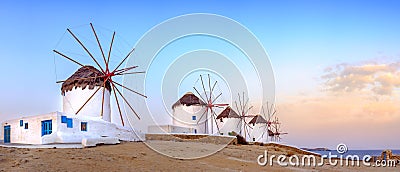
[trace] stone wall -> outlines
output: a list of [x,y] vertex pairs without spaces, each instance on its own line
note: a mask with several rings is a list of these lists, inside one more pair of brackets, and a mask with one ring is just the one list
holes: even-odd
[[236,137],[232,136],[215,136],[211,135],[191,134],[146,134],[146,140],[156,140],[167,141],[186,142],[200,142],[204,143],[223,144],[237,144],[237,140]]

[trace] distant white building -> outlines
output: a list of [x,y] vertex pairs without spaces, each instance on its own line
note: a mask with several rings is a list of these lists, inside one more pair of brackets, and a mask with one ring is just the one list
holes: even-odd
[[124,127],[119,124],[111,123],[110,101],[111,83],[105,82],[105,90],[103,112],[101,116],[103,96],[102,88],[97,92],[77,114],[75,114],[80,108],[99,87],[103,87],[103,78],[82,79],[91,77],[102,76],[101,72],[91,66],[84,66],[79,69],[62,84],[61,90],[63,98],[63,112],[54,112],[46,114],[15,119],[3,122],[3,133],[4,143],[39,144],[62,143],[81,143],[83,139],[100,139],[109,138],[128,141],[135,141],[139,140],[131,128]]

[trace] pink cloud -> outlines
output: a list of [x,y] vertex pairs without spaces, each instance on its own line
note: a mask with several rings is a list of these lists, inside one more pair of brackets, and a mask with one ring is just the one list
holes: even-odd
[[289,143],[301,146],[327,146],[333,148],[339,143],[345,143],[352,149],[371,149],[394,148],[398,149],[399,137],[394,137],[398,134],[400,119],[400,97],[398,93],[400,86],[400,62],[385,63],[369,62],[370,63],[354,65],[344,63],[329,67],[324,70],[324,74],[320,77],[323,81],[323,87],[326,92],[313,92],[309,94],[301,94],[285,97],[283,102],[278,102],[277,106],[278,114],[283,122],[283,130],[290,132],[284,139]]
[[283,124],[282,129],[290,133],[285,137],[285,141],[300,146],[324,146],[333,147],[339,143],[346,143],[354,149],[389,148],[398,148],[399,138],[393,138],[397,133],[399,128],[397,123],[400,123],[400,107],[397,102],[400,101],[397,97],[396,100],[388,99],[377,101],[370,99],[365,99],[358,92],[339,95],[322,95],[318,97],[310,97],[302,96],[292,97],[289,101],[279,103],[277,107],[278,114]]
[[367,91],[371,92],[376,95],[381,95],[390,96],[396,88],[400,88],[400,62],[393,62],[384,64],[372,63],[359,65],[341,64],[335,66],[334,68],[330,67],[326,68],[325,74],[320,78],[325,81],[324,85],[326,90],[335,93],[342,93],[358,91]]

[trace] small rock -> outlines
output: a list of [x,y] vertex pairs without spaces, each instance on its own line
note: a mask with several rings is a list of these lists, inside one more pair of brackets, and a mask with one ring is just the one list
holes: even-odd
[[21,164],[19,162],[15,162],[13,167],[19,166]]
[[139,153],[142,155],[148,155],[144,152]]
[[25,159],[21,159],[20,162],[22,163],[26,163],[30,161],[26,159]]

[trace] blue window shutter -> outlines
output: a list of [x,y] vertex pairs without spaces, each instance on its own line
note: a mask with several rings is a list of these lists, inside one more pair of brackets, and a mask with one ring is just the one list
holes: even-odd
[[28,129],[28,123],[25,123],[25,127],[23,128]]
[[67,118],[67,128],[73,128],[73,122],[72,118]]
[[67,117],[65,116],[61,116],[61,123],[67,123]]
[[20,120],[20,125],[21,127],[24,126],[23,120]]
[[192,116],[192,120],[196,120],[196,116]]
[[46,120],[41,122],[42,124],[42,136],[51,134],[52,132],[52,120]]

